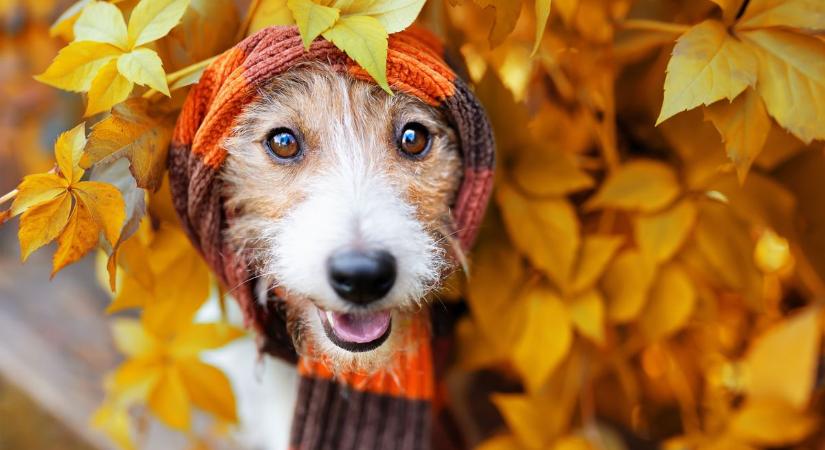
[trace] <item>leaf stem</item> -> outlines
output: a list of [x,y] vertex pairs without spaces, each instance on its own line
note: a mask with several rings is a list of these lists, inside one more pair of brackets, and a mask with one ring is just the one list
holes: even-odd
[[12,200],[18,195],[19,191],[18,189],[15,189],[10,192],[7,193],[1,197],[0,198],[0,205]]
[[260,3],[260,0],[252,0],[243,21],[240,26],[235,37],[235,41],[237,42],[243,39],[246,34],[249,27],[251,23],[253,17]]
[[627,30],[656,31],[678,34],[682,34],[690,29],[689,25],[680,24],[643,19],[629,19],[620,24],[623,29]]
[[[216,55],[193,64],[167,75],[167,84],[171,84],[178,80],[211,64],[220,55]],[[144,98],[150,98],[159,92],[153,89],[149,89],[141,96]]]

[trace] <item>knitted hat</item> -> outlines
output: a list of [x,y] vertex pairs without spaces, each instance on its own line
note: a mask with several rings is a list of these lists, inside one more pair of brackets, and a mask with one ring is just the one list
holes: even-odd
[[[261,87],[291,67],[306,61],[326,61],[334,69],[365,81],[374,82],[366,72],[332,44],[319,38],[305,51],[296,27],[269,27],[249,37],[221,55],[208,67],[188,96],[173,135],[168,161],[172,200],[190,238],[224,285],[232,288],[248,322],[261,336],[261,350],[298,363],[301,381],[291,439],[292,449],[414,449],[431,448],[433,404],[436,387],[433,358],[443,357],[442,346],[436,338],[443,327],[436,313],[423,312],[416,316],[407,339],[416,340],[415,352],[399,352],[390,370],[376,373],[333,373],[322,358],[313,358],[311,350],[298,358],[286,328],[284,301],[271,301],[263,304],[255,299],[244,255],[229,247],[221,235],[230,217],[221,197],[219,173],[228,153],[222,146],[245,106],[256,99]],[[472,244],[489,199],[494,161],[494,143],[488,119],[474,95],[445,63],[438,39],[422,30],[413,28],[390,36],[386,72],[392,90],[408,94],[444,111],[459,137],[463,163],[463,178],[452,211],[458,239],[465,250]]]

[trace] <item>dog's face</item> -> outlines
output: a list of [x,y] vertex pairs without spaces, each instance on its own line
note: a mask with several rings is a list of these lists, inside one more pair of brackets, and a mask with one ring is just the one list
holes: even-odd
[[232,215],[226,234],[237,250],[252,256],[250,268],[265,292],[277,287],[287,303],[291,331],[299,351],[308,343],[335,361],[365,365],[397,351],[406,321],[449,268],[446,236],[451,228],[450,209],[460,182],[461,164],[456,135],[439,111],[408,95],[388,95],[377,87],[319,65],[294,69],[274,80],[243,112],[239,124],[226,144],[229,154],[222,176],[226,203]]

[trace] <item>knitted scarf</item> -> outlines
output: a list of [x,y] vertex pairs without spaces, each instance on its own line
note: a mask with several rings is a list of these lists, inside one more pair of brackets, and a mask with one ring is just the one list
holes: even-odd
[[[269,302],[256,301],[246,256],[227,246],[221,233],[232,218],[222,203],[219,174],[227,153],[223,144],[245,106],[256,99],[260,87],[292,66],[311,60],[325,61],[335,70],[372,83],[368,74],[332,44],[319,38],[305,51],[296,27],[269,27],[249,37],[217,58],[206,70],[186,100],[173,135],[168,162],[173,203],[190,238],[224,285],[231,287],[249,326],[257,331],[261,351],[297,363],[301,379],[290,442],[293,449],[425,449],[444,446],[439,429],[443,421],[434,419],[440,402],[437,369],[446,356],[450,326],[441,307],[411,317],[408,351],[399,352],[385,370],[372,373],[334,373],[324,359],[305,348],[298,357],[287,330],[284,303],[274,291]],[[445,63],[438,39],[418,28],[390,35],[386,72],[392,90],[412,95],[444,111],[458,135],[463,161],[463,178],[452,210],[457,238],[465,251],[471,246],[490,196],[494,158],[494,144],[489,121],[474,95]]]

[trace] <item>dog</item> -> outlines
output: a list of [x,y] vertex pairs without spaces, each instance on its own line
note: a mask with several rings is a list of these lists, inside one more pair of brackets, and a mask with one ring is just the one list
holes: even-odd
[[[220,176],[224,201],[233,218],[223,233],[232,247],[248,255],[260,302],[273,301],[272,291],[285,303],[290,333],[299,354],[311,347],[339,369],[368,372],[387,363],[396,352],[405,351],[404,337],[409,316],[416,313],[456,265],[450,232],[453,228],[451,212],[461,181],[462,163],[456,132],[441,111],[403,93],[389,94],[377,86],[330,69],[325,63],[315,62],[294,67],[270,81],[243,111],[225,145],[228,155]],[[235,387],[243,425],[239,438],[250,448],[285,449],[298,380],[293,367],[271,360],[253,381],[255,351],[251,341],[213,353],[209,359],[226,371]]]

